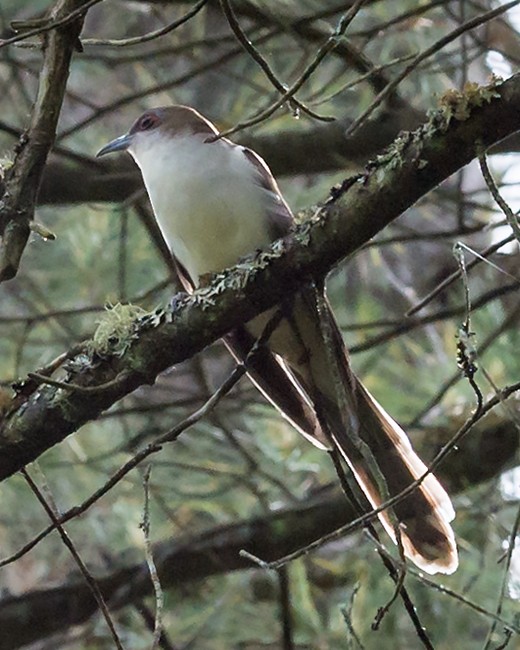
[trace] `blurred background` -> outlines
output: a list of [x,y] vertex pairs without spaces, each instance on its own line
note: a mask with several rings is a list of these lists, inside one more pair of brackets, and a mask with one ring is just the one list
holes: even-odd
[[[370,629],[375,616],[392,595],[393,585],[363,531],[341,537],[292,562],[281,571],[267,571],[237,556],[242,547],[263,559],[276,559],[350,519],[329,457],[302,439],[244,379],[215,409],[150,459],[149,506],[144,509],[146,464],[135,469],[65,527],[79,554],[102,588],[124,648],[151,648],[157,599],[146,564],[143,512],[150,517],[149,539],[164,598],[160,647],[211,650],[277,648],[423,648],[400,599],[393,604],[377,632]],[[147,310],[166,304],[175,291],[167,251],[158,236],[138,171],[129,155],[96,161],[95,153],[103,144],[124,132],[145,108],[175,103],[192,105],[225,130],[252,118],[278,100],[279,92],[230,29],[219,2],[180,2],[173,0],[106,0],[88,8],[79,51],[74,56],[55,145],[46,166],[36,218],[56,239],[33,234],[16,278],[0,286],[0,382],[4,389],[93,334],[107,304],[131,303]],[[384,407],[403,425],[426,462],[448,441],[476,408],[475,392],[457,368],[457,335],[466,317],[466,289],[472,306],[471,327],[479,371],[475,377],[485,400],[520,380],[518,243],[474,162],[432,191],[329,277],[328,291],[357,372]],[[333,185],[364,168],[402,131],[414,130],[438,106],[447,90],[488,83],[491,74],[510,77],[520,60],[519,9],[487,17],[500,3],[488,0],[367,1],[300,89],[296,97],[316,115],[285,105],[264,120],[231,136],[263,155],[293,210],[307,214],[327,198]],[[428,581],[411,569],[405,582],[435,649],[519,647],[520,552],[512,552],[518,534],[520,470],[518,466],[518,400],[514,394],[477,423],[437,472],[454,499],[461,566],[453,576]],[[0,648],[113,648],[114,642],[70,554],[55,530],[28,552],[17,553],[49,524],[47,515],[20,475],[0,484]],[[141,388],[42,456],[30,471],[60,513],[85,501],[136,452],[200,407],[232,370],[233,362],[219,343],[165,373],[153,387]],[[305,74],[354,2],[333,0],[235,0],[231,3],[240,27],[281,84],[291,85]],[[0,48],[0,157],[7,170],[18,139],[28,125],[39,84],[45,84],[40,35]],[[518,139],[515,135],[494,148],[487,160],[498,188],[514,212],[520,207]],[[21,22],[44,18],[54,4],[44,0],[3,0],[0,9],[0,36],[6,39]],[[467,263],[479,262],[440,292],[434,290],[459,267],[454,244]],[[384,91],[383,100],[351,134],[348,129]],[[434,295],[413,316],[406,313],[433,291]]]

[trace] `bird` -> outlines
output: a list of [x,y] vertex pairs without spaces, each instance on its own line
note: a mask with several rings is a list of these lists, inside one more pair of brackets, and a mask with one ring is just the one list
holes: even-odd
[[[276,240],[289,234],[294,229],[294,216],[265,161],[252,150],[220,136],[217,127],[193,107],[172,105],[148,109],[135,120],[130,129],[101,148],[97,156],[123,151],[130,153],[140,170],[155,216],[187,287],[194,291],[206,282],[209,276],[234,266],[249,254],[266,249]],[[252,381],[272,404],[308,439],[320,449],[336,449],[350,468],[359,486],[373,508],[378,508],[388,496],[395,496],[428,471],[414,450],[406,433],[366,389],[351,369],[347,349],[328,302],[324,304],[330,336],[324,337],[315,295],[308,284],[280,307],[279,318],[267,342],[248,360],[247,371]],[[384,510],[378,515],[385,530],[417,567],[430,574],[454,572],[458,565],[457,545],[451,523],[455,514],[450,498],[436,477],[429,472],[417,487],[393,506],[393,515]],[[242,361],[273,318],[273,308],[227,334],[224,340],[233,355]],[[338,376],[345,399],[338,399]],[[363,452],[363,444],[371,451],[368,455]]]

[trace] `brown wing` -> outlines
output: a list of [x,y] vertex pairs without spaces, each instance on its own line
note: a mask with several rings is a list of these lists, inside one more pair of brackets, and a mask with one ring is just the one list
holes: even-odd
[[272,241],[286,236],[291,230],[294,224],[294,217],[288,205],[284,199],[276,182],[271,172],[262,158],[253,151],[243,146],[242,148],[243,153],[253,166],[257,173],[257,182],[269,195],[268,208],[266,215],[269,222],[271,237]]
[[[262,347],[250,360],[247,365],[248,375],[258,389],[297,430],[314,444],[322,449],[326,449],[327,445],[313,406],[299,385],[291,376],[286,367],[276,355],[268,347]],[[233,356],[240,362],[244,360],[254,344],[256,339],[245,326],[234,330],[224,337],[224,341]]]

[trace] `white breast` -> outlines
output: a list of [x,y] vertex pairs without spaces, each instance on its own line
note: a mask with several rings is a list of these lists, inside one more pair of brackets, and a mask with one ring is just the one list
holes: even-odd
[[205,143],[206,136],[182,134],[174,138],[166,138],[148,132],[146,139],[135,142],[130,150],[140,168],[156,216],[173,253],[186,268],[194,281],[202,274],[218,271],[237,263],[240,258],[269,243],[268,225],[265,213],[268,200],[267,193],[255,180],[256,171],[244,155],[240,147],[221,141]]

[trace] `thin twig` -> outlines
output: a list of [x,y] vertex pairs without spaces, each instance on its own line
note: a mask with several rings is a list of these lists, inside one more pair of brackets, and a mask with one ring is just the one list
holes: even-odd
[[[390,497],[386,480],[370,448],[360,437],[358,417],[354,417],[356,410],[354,390],[356,378],[344,377],[341,359],[335,352],[337,346],[334,342],[334,325],[325,298],[323,285],[316,283],[314,294],[319,320],[320,329],[328,356],[329,366],[336,389],[336,397],[344,426],[353,443],[358,450],[375,480],[382,501],[388,501]],[[376,630],[392,604],[401,593],[414,625],[426,649],[433,648],[416,614],[416,610],[403,587],[405,568],[399,572],[387,554],[383,555],[379,553],[385,567],[396,586],[393,596],[384,606],[379,609],[372,627]],[[334,446],[330,454],[344,493],[352,504],[358,514],[363,514],[364,510],[349,485],[343,468],[335,439],[331,436]],[[393,527],[397,543],[402,554],[402,547],[400,525],[392,508],[386,512]],[[380,545],[380,539],[371,521],[366,526],[367,532]]]
[[485,153],[481,153],[478,158],[482,175],[491,194],[504,214],[507,221],[513,232],[518,243],[520,243],[520,227],[517,217],[503,198],[498,189],[490,171]]
[[118,650],[124,650],[123,646],[116,630],[106,603],[98,585],[79,555],[73,543],[61,524],[59,515],[52,509],[38,487],[29,474],[26,468],[22,468],[21,473],[42,506],[53,523],[53,527],[57,529],[60,536],[64,544],[68,549],[90,589],[104,617],[113,639]]
[[[0,249],[0,281],[10,280],[17,274],[22,256],[25,250],[30,232],[29,223],[33,221],[39,186],[50,149],[55,139],[56,128],[66,89],[73,53],[77,48],[86,10],[93,3],[82,0],[58,0],[52,10],[52,16],[57,18],[56,22],[74,20],[67,29],[53,31],[46,40],[37,94],[31,116],[31,124],[20,140],[16,148],[16,157],[5,178],[0,216],[0,231],[2,235],[2,245]],[[70,13],[70,7],[79,7]]]
[[[410,427],[418,426],[420,422],[431,409],[435,407],[445,395],[447,391],[459,381],[462,373],[458,370],[443,383],[437,392],[423,408],[422,410],[415,415],[414,419],[410,423]],[[500,326],[491,332],[477,348],[477,354],[480,356],[492,345],[503,332],[519,319],[520,311],[520,303],[519,301],[503,321]]]
[[111,380],[95,386],[82,386],[78,384],[56,380],[36,372],[29,372],[26,376],[41,384],[47,384],[61,389],[80,393],[90,395],[94,394],[115,388],[125,383],[130,373],[122,373]]
[[[347,331],[353,331],[384,327],[393,327],[387,330],[368,338],[359,344],[350,346],[349,350],[352,355],[365,351],[394,339],[417,328],[456,317],[463,313],[465,308],[462,304],[454,307],[431,312],[420,318],[415,317],[403,322],[401,320],[375,321],[354,324],[341,328]],[[520,280],[515,282],[492,289],[475,298],[472,303],[472,314],[484,307],[489,303],[513,292],[517,292],[520,285]]]
[[415,579],[429,587],[439,592],[447,595],[482,616],[490,619],[503,626],[507,630],[520,635],[520,627],[514,623],[509,621],[486,609],[480,605],[470,600],[466,597],[458,593],[442,584],[440,584],[425,576],[423,572],[419,572],[412,568],[409,573]]
[[[448,276],[422,299],[405,313],[405,317],[410,317],[416,313],[443,291],[456,280],[460,277],[460,269],[459,269]],[[483,261],[509,243],[516,240],[513,234],[489,246],[485,249],[473,260],[466,265],[466,269],[469,270]]]
[[199,2],[183,16],[156,30],[140,36],[123,39],[90,39],[83,41],[84,44],[93,45],[97,45],[113,47],[122,47],[131,46],[151,41],[169,33],[192,18],[207,4],[208,0],[199,0]]
[[[395,586],[393,594],[387,603],[379,609],[372,625],[373,630],[378,628],[382,620],[397,597],[401,597],[407,613],[422,644],[428,650],[433,650],[433,647],[425,629],[421,623],[415,606],[404,585],[407,567],[404,561],[398,564],[385,549],[374,526],[372,521],[367,521],[364,525],[366,533],[375,545],[380,558]],[[347,482],[345,474],[342,468],[340,456],[338,450],[332,450],[330,454],[343,490],[357,513],[363,513],[361,505]],[[403,557],[401,545],[401,558]],[[400,541],[400,536],[396,538]]]
[[505,563],[503,569],[503,573],[500,591],[496,609],[496,615],[488,633],[484,647],[484,650],[488,650],[490,646],[497,625],[498,619],[501,615],[503,605],[510,576],[510,568],[520,525],[520,506],[518,506],[516,516],[509,537],[507,551],[505,557]]
[[[357,0],[351,7],[349,11],[344,14],[334,32],[319,49],[311,64],[307,68],[293,84],[284,92],[280,98],[269,107],[250,119],[239,123],[234,127],[221,132],[218,137],[228,136],[247,127],[260,123],[269,117],[288,100],[293,99],[295,94],[316,70],[323,60],[335,47],[359,9],[366,0]],[[321,117],[322,121],[328,119]],[[329,121],[335,118],[328,118]]]
[[151,472],[151,465],[148,465],[144,473],[143,481],[144,495],[143,518],[140,527],[143,532],[145,543],[145,555],[148,568],[152,582],[155,596],[155,618],[153,638],[151,650],[156,650],[159,646],[163,626],[162,619],[162,615],[164,603],[164,596],[159,577],[153,556],[152,545],[150,539],[150,524],[149,501],[149,484]]
[[[237,19],[231,4],[228,0],[220,0],[220,5],[232,31],[239,42],[246,51],[260,67],[268,79],[279,92],[285,94],[286,88],[284,84],[280,82],[265,59],[243,31]],[[294,109],[298,109],[312,117],[328,122],[330,118],[323,117],[315,113],[294,97],[290,97],[289,101],[294,105]]]
[[347,639],[349,643],[348,648],[350,649],[352,644],[349,642],[353,639],[358,649],[359,650],[365,650],[364,646],[358,636],[354,628],[352,618],[352,614],[355,598],[359,590],[359,583],[356,583],[353,589],[350,597],[348,606],[341,607],[341,612],[351,638]]
[[25,31],[18,35],[7,39],[0,39],[0,48],[29,38],[33,36],[37,36],[39,35],[66,25],[85,14],[89,8],[104,0],[89,0],[82,5],[82,6],[71,12],[62,18],[42,25],[34,29]]
[[457,354],[457,364],[470,384],[476,396],[477,402],[477,411],[482,407],[483,399],[482,393],[474,378],[477,368],[476,364],[477,352],[473,341],[475,333],[471,331],[470,321],[471,303],[468,277],[464,255],[460,246],[455,243],[454,250],[454,254],[457,260],[461,274],[464,289],[465,301],[465,317],[463,322],[458,331]]
[[[155,624],[155,618],[144,601],[136,603],[135,609],[138,614],[144,621],[148,629],[153,632]],[[174,645],[166,635],[164,629],[161,634],[159,644],[162,650],[181,650],[180,647]]]

